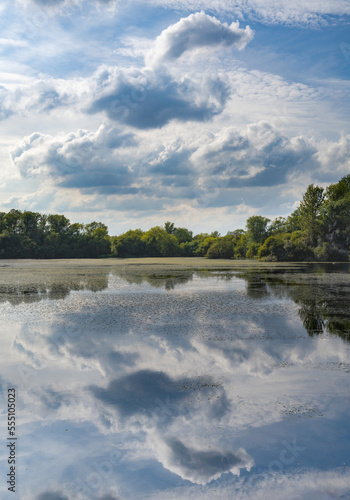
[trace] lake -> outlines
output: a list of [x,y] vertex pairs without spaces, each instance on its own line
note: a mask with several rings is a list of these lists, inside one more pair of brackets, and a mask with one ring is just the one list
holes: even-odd
[[[39,261],[0,261],[1,375],[1,499],[56,500],[96,499],[101,500],[274,499],[350,499],[350,283],[349,264],[263,263],[252,261],[209,261],[205,259],[166,258],[158,259]],[[9,455],[7,421],[8,388],[16,393],[16,493],[8,492]]]

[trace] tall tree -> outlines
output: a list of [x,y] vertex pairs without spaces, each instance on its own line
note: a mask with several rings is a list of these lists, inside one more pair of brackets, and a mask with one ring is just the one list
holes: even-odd
[[187,230],[189,229],[183,228],[176,228],[174,232],[173,233],[174,235],[177,239],[180,244],[183,243],[192,241],[193,235],[192,231]]
[[325,217],[326,239],[329,243],[339,249],[348,251],[350,244],[350,174],[341,179],[338,183],[330,185],[326,190],[325,201]]
[[175,224],[169,221],[167,221],[166,223],[165,221],[164,227],[166,232],[171,235],[172,234],[173,234],[176,228],[175,229]]
[[258,243],[262,244],[268,236],[267,225],[270,221],[269,219],[261,216],[252,216],[248,218],[246,223],[248,244],[254,243]]
[[302,230],[305,236],[306,242],[313,247],[317,247],[317,241],[322,232],[323,222],[322,209],[324,201],[324,188],[310,184],[307,189],[300,204],[300,221]]
[[6,227],[10,233],[17,234],[20,232],[21,220],[21,216],[22,214],[20,210],[12,209],[5,215],[6,225]]
[[340,181],[334,184],[329,185],[326,190],[325,196],[327,201],[335,202],[345,197],[350,197],[350,174],[346,175]]
[[40,219],[40,213],[35,213],[30,211],[26,211],[21,214],[21,226],[24,233],[24,234],[33,238],[37,235],[38,229],[38,223]]
[[270,235],[272,235],[276,233],[283,233],[287,232],[287,228],[286,226],[287,220],[283,217],[277,217],[277,218],[273,220],[268,229],[269,236]]
[[53,233],[60,235],[66,234],[68,230],[70,225],[70,221],[63,215],[54,214],[48,216],[47,219],[48,225],[49,223],[50,232]]

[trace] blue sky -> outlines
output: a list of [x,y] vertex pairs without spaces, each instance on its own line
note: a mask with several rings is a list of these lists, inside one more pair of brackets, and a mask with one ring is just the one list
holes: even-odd
[[101,220],[107,224],[111,234],[118,234],[130,228],[146,229],[169,220],[198,232],[218,229],[222,233],[244,226],[249,215],[260,214],[271,218],[292,213],[309,183],[326,186],[350,172],[349,149],[350,4],[346,1],[314,0],[293,5],[283,0],[229,0],[108,1],[88,0],[64,1],[18,0],[14,2],[3,1],[0,8],[0,105],[1,211],[13,208],[51,213],[63,213],[73,221]]

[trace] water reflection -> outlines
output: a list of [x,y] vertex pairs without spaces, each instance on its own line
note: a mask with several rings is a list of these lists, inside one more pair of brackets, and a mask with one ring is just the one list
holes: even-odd
[[[19,272],[13,272],[5,277],[8,279],[0,281],[0,302],[8,302],[14,306],[23,303],[29,304],[46,300],[58,300],[67,298],[72,291],[91,291],[95,292],[104,290],[108,288],[108,271],[104,271],[97,273],[84,273],[71,270],[66,273],[62,272],[43,273],[42,277],[44,281],[40,281],[41,274],[37,271],[17,273]],[[3,274],[0,279],[4,277]]]
[[[0,304],[2,326],[3,364],[0,373],[3,388],[16,383],[21,399],[21,497],[30,500],[58,499],[141,500],[196,498],[259,498],[290,498],[296,491],[298,498],[322,498],[324,490],[339,498],[350,491],[349,470],[350,424],[348,387],[350,368],[350,352],[345,333],[348,323],[349,275],[338,269],[334,272],[308,266],[275,268],[268,266],[225,270],[189,270],[167,271],[108,268],[84,272],[80,270],[22,277],[15,286],[35,285],[39,299],[35,302],[24,300]],[[41,297],[42,290],[53,290],[50,301],[47,294]]]
[[310,336],[319,335],[326,332],[339,336],[345,340],[350,341],[350,312],[348,306],[350,302],[349,264],[332,265],[328,264],[314,264],[286,273],[280,270],[268,269],[242,272],[235,275],[245,280],[247,285],[247,292],[250,297],[258,299],[271,294],[292,299],[299,307],[299,315],[305,329]]
[[[139,285],[146,284],[158,289],[164,289],[170,291],[186,285],[195,278],[201,280],[211,277],[226,282],[238,277],[245,281],[247,293],[250,298],[259,300],[272,294],[281,297],[288,297],[299,305],[299,314],[305,329],[310,336],[319,335],[325,332],[340,336],[346,341],[350,341],[350,315],[347,310],[350,302],[350,289],[347,284],[335,283],[336,291],[329,277],[346,276],[349,272],[349,264],[310,264],[299,267],[273,268],[275,267],[247,269],[242,272],[230,270],[215,271],[211,270],[194,271],[190,270],[173,271],[169,273],[159,272],[142,273],[132,272],[128,269],[100,269],[98,273],[74,271],[68,274],[60,273],[52,274],[44,285],[32,282],[32,274],[27,275],[23,272],[18,281],[0,285],[0,302],[8,302],[12,305],[35,303],[44,300],[57,300],[67,298],[72,291],[89,291],[96,292],[108,289],[111,275],[131,285]],[[310,273],[314,276],[325,279],[309,279]]]

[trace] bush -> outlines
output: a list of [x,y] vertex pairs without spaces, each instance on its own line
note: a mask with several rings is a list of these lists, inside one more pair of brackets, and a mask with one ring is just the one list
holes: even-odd
[[285,245],[286,235],[279,234],[281,235],[272,236],[268,237],[258,251],[258,256],[259,260],[270,261],[284,261],[288,260],[288,254],[286,248],[285,250]]
[[313,260],[314,258],[313,251],[305,242],[303,235],[301,231],[295,231],[286,238],[285,244],[285,248],[287,252],[287,259],[285,260],[292,261],[300,261]]
[[208,258],[213,259],[231,259],[233,256],[233,246],[232,241],[228,240],[230,239],[221,238],[220,239],[212,244],[209,248],[205,256]]
[[249,246],[245,257],[248,259],[252,259],[257,258],[259,249],[260,249],[260,244],[258,243],[251,243]]
[[259,260],[270,261],[297,261],[314,260],[313,250],[305,244],[301,231],[296,231],[291,234],[288,233],[275,235],[268,238],[260,248],[258,254]]
[[205,240],[200,241],[198,246],[196,250],[195,251],[195,255],[198,256],[206,256],[207,253],[210,247],[216,242],[217,242],[217,238],[212,236],[209,236],[204,239]]
[[139,229],[135,230],[130,230],[123,234],[117,237],[112,237],[111,251],[114,256],[125,258],[126,257],[138,257],[143,256],[147,253],[146,247],[146,243],[142,241],[142,237],[144,233]]
[[343,262],[349,260],[349,256],[348,252],[342,249],[337,248],[329,243],[325,242],[321,245],[320,245],[314,249],[314,255],[317,260],[322,262],[331,261]]
[[245,258],[247,250],[247,236],[246,234],[242,234],[234,243],[234,257],[239,259],[240,258]]
[[199,244],[199,242],[195,240],[188,242],[184,242],[180,244],[180,252],[181,256],[190,257],[194,256]]

